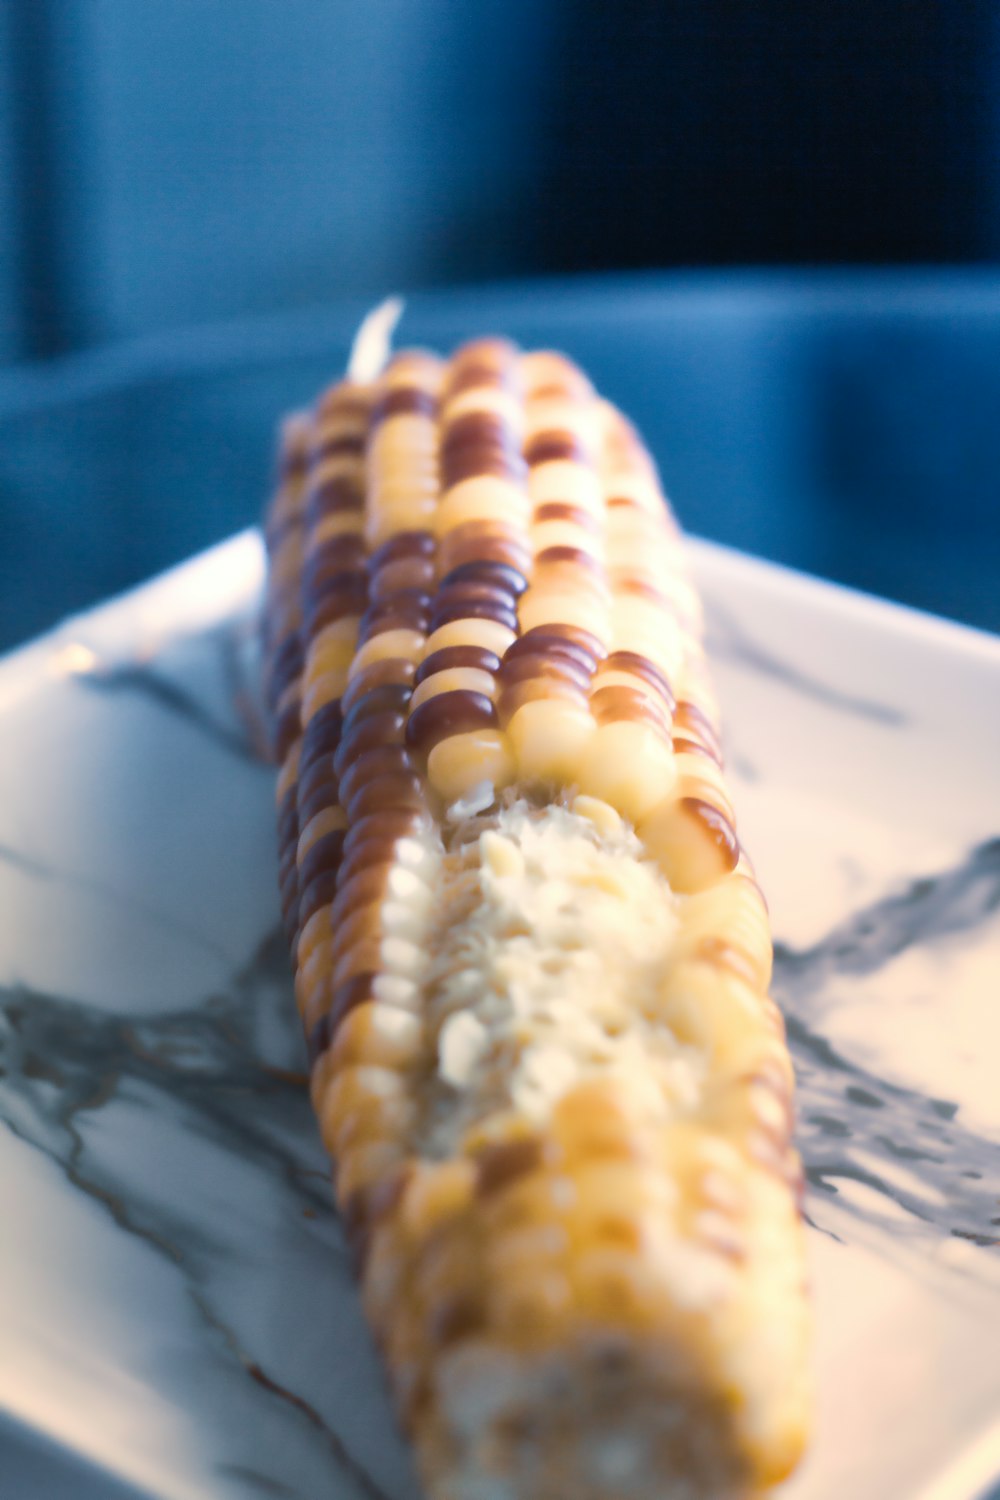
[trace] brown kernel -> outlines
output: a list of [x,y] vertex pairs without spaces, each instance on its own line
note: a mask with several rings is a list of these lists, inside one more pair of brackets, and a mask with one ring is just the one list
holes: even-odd
[[431,616],[429,634],[443,625],[465,619],[485,619],[494,621],[513,631],[517,630],[518,621],[516,609],[512,603],[505,603],[499,600],[482,597],[456,600],[442,599],[437,603]]
[[495,584],[505,589],[512,597],[517,598],[527,587],[527,580],[523,573],[505,563],[485,560],[465,563],[454,568],[441,579],[441,588],[447,588],[469,581]]
[[368,568],[373,575],[389,563],[417,558],[433,558],[436,550],[436,541],[432,532],[421,530],[399,532],[382,543],[371,555]]
[[415,773],[401,771],[384,774],[359,785],[349,801],[341,797],[349,818],[361,817],[373,812],[398,808],[421,808],[424,804],[424,794],[421,780]]
[[595,689],[590,696],[590,708],[598,724],[612,723],[626,720],[632,722],[643,722],[658,730],[665,738],[669,737],[670,722],[667,713],[660,702],[639,690],[623,686],[599,687],[599,676],[595,681]]
[[477,1154],[476,1161],[477,1172],[476,1191],[480,1197],[486,1197],[505,1188],[519,1178],[535,1170],[541,1165],[543,1158],[542,1143],[535,1137],[524,1137],[487,1146]]
[[413,590],[418,590],[428,595],[432,593],[435,576],[435,567],[432,558],[421,556],[397,559],[387,563],[372,573],[369,586],[369,597],[373,603],[379,604],[401,593],[406,594]]
[[349,713],[344,717],[342,733],[347,736],[365,719],[387,712],[401,712],[405,709],[411,695],[411,690],[408,684],[389,683],[371,689],[357,699]]
[[404,711],[394,709],[372,714],[354,725],[349,734],[344,735],[334,757],[334,765],[338,775],[343,775],[354,759],[366,751],[385,744],[403,744],[406,719]]
[[342,710],[345,715],[349,714],[360,700],[371,690],[386,686],[409,686],[413,684],[416,670],[413,663],[408,658],[382,658],[373,663],[350,680],[341,700]]
[[537,433],[527,444],[525,450],[525,458],[531,467],[554,460],[588,463],[589,456],[578,437],[570,431],[550,430]]
[[365,782],[389,773],[412,772],[413,764],[409,754],[402,745],[382,745],[374,748],[357,757],[346,770],[340,785],[340,798],[346,809],[358,789]]
[[303,888],[299,899],[298,916],[299,927],[303,926],[315,912],[324,906],[331,904],[335,898],[336,892],[337,875],[335,870],[327,870],[314,877],[307,887]]
[[363,819],[355,821],[348,830],[345,842],[345,856],[351,855],[361,843],[374,839],[389,839],[394,840],[414,834],[426,825],[428,820],[425,814],[409,810],[395,810],[368,815]]
[[339,868],[343,852],[344,836],[343,831],[335,831],[321,837],[312,845],[298,869],[298,879],[303,889],[318,875],[331,871],[335,873]]
[[438,401],[434,394],[418,385],[404,386],[400,385],[388,390],[378,397],[372,407],[369,419],[369,430],[370,434],[382,423],[396,416],[405,415],[418,415],[432,419],[437,417]]
[[675,704],[674,694],[666,676],[660,668],[648,658],[638,653],[623,650],[610,653],[602,664],[602,669],[619,670],[630,673],[641,678],[657,691],[672,712]]
[[482,647],[469,645],[463,646],[444,647],[425,658],[416,672],[413,686],[419,686],[426,678],[444,670],[467,667],[486,671],[495,675],[500,668],[500,659],[496,654]]
[[458,689],[440,694],[424,702],[410,716],[405,730],[406,743],[413,748],[424,757],[442,740],[453,735],[484,727],[496,728],[498,721],[495,707],[485,695],[474,691]]

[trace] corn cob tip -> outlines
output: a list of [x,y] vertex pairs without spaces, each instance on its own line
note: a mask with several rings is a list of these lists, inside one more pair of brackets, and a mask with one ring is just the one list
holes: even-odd
[[360,384],[372,383],[379,376],[389,360],[393,335],[404,311],[405,303],[400,297],[389,297],[370,311],[361,322],[353,341],[347,367],[347,378]]

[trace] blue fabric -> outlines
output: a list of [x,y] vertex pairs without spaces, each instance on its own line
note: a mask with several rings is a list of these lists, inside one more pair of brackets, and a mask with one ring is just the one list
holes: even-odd
[[[987,628],[1000,629],[1000,276],[970,273],[647,276],[568,279],[413,297],[399,336],[446,349],[466,337],[489,330],[567,349],[641,426],[660,464],[667,487],[685,527],[736,547]],[[308,400],[341,369],[364,304],[354,301],[323,310],[169,335],[0,377],[0,521],[5,584],[0,593],[0,640],[9,644],[257,519],[266,498],[275,425],[281,413]]]

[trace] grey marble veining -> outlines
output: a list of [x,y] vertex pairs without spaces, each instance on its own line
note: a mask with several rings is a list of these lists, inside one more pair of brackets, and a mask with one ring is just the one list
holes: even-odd
[[[154,630],[128,606],[73,637],[94,643],[75,655],[60,638],[43,658],[73,670],[6,665],[8,743],[30,745],[32,755],[0,755],[0,896],[19,921],[6,923],[0,977],[0,1165],[12,1209],[0,1247],[0,1404],[16,1419],[153,1497],[379,1497],[398,1500],[417,1494],[358,1307],[311,1113],[274,884],[272,772],[262,762],[249,610],[260,571],[257,544],[245,538],[195,567],[241,579],[245,606],[187,629],[184,591],[159,603]],[[936,744],[923,693],[887,665],[893,695],[882,695],[878,664],[843,674],[795,651],[801,604],[770,580],[771,616],[759,607],[760,571],[699,553],[702,583],[727,598],[710,616],[720,690],[728,709],[737,806],[772,902],[776,933],[775,994],[786,1013],[799,1079],[799,1136],[807,1167],[820,1326],[821,1431],[813,1458],[787,1492],[797,1500],[908,1495],[982,1447],[991,1417],[1000,1413],[1000,1370],[983,1353],[1000,1334],[1000,1112],[968,1036],[997,1046],[993,979],[1000,966],[1000,798],[978,773],[984,698],[949,711],[948,742],[967,734],[972,759],[925,830],[904,825],[894,800],[893,769],[909,785]],[[867,781],[849,798],[836,780],[853,744]],[[914,1439],[898,1451],[871,1445],[905,1411]],[[844,603],[835,595],[808,627],[835,637]],[[871,787],[881,745],[886,785]],[[851,1392],[860,1379],[872,1382],[864,1403]],[[1000,658],[981,684],[1000,686]],[[891,1354],[892,1380],[876,1369]]]

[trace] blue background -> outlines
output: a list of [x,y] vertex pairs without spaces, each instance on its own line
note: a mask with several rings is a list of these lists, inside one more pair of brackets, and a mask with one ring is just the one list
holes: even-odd
[[1000,7],[985,0],[844,0],[836,7],[763,0],[200,0],[0,0],[0,645],[12,643],[253,520],[263,502],[276,417],[339,370],[360,312],[391,289],[410,297],[402,336],[445,344],[488,328],[567,347],[643,425],[685,525],[722,541],[989,628],[999,629],[1000,321]]

